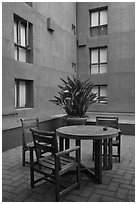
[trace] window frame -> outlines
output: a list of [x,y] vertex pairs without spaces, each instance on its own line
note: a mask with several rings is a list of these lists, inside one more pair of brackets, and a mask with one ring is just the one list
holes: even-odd
[[[33,100],[34,92],[33,84],[33,80],[29,80],[23,79],[15,78],[15,90],[14,94],[15,94],[14,100],[15,108],[17,109],[32,108],[33,108],[34,104]],[[19,83],[21,82],[25,82],[25,106],[21,106],[19,105],[20,103],[20,85]]]
[[[96,103],[99,104],[108,104],[108,91],[107,92],[107,96],[100,96],[101,88],[102,86],[106,87],[106,90],[108,90],[108,86],[109,85],[103,84],[99,85],[94,85],[94,87],[97,87],[98,92],[97,93],[99,98]],[[106,100],[105,100],[101,102],[101,100],[99,99],[104,98],[105,99],[106,97]],[[94,93],[94,90],[93,91]]]
[[[104,35],[104,33],[102,34],[101,31],[105,29],[106,29],[105,31],[106,33],[105,34],[107,34],[108,27],[107,29],[108,26],[108,20],[106,24],[100,25],[100,20],[101,22],[100,15],[101,10],[102,11],[106,11],[104,10],[108,11],[108,6],[106,6],[104,7],[92,9],[89,10],[90,20],[90,27],[89,25],[90,33],[91,38],[92,37],[97,36],[99,35]],[[91,25],[92,21],[92,13],[93,13],[96,12],[98,13],[98,25],[94,26]],[[91,36],[93,35],[91,34],[93,29],[95,30],[95,29],[99,30],[97,31],[97,35],[95,35]]]
[[[103,74],[103,73],[100,72],[101,68],[100,69],[101,65],[106,65],[107,67],[108,61],[108,51],[107,46],[102,46],[100,47],[91,48],[89,49],[90,57],[90,65],[89,63],[90,71],[90,75],[97,74]],[[107,53],[107,61],[106,62],[102,62],[101,64],[100,60],[101,56],[100,55],[100,50],[102,49],[106,49]],[[92,61],[91,54],[92,50],[97,50],[98,52],[98,62],[96,63],[92,63]],[[93,66],[97,65],[97,71],[99,72],[95,73],[92,73],[91,69],[92,71],[92,65],[95,65]],[[106,71],[104,74],[106,73],[108,72]]]
[[[14,58],[15,60],[27,63],[27,62],[30,63],[28,57],[28,55],[32,50],[30,43],[29,36],[30,34],[29,33],[30,27],[32,24],[26,20],[20,17],[15,14],[14,15],[14,24],[15,22],[17,24],[17,28],[16,33],[17,31],[16,35],[17,37],[17,41],[16,43],[14,39],[14,52],[15,50],[15,46],[17,50],[17,58],[16,60],[14,55]],[[21,44],[21,24],[25,25],[25,46]],[[26,54],[25,53],[26,60],[24,61],[22,61],[19,59],[20,53],[19,49],[21,49],[25,50]],[[15,32],[15,30],[13,31]],[[15,33],[13,34],[15,35]]]

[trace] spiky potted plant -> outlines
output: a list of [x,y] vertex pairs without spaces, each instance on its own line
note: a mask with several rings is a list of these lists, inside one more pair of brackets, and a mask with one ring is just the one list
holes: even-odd
[[54,99],[50,100],[52,102],[58,106],[61,106],[65,111],[67,113],[66,120],[67,125],[74,125],[83,124],[86,122],[87,118],[86,113],[90,105],[96,102],[97,100],[97,94],[92,92],[92,89],[94,85],[92,81],[88,80],[83,81],[75,76],[73,76],[72,80],[68,75],[67,80],[65,80],[61,78],[62,83],[63,81],[63,85],[58,85],[58,86],[60,90],[58,93],[59,93],[59,96],[54,96]]

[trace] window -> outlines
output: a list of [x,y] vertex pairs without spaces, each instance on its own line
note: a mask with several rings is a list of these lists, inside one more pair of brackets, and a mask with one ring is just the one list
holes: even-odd
[[21,18],[15,15],[14,16],[14,56],[15,60],[16,60],[24,62],[32,63],[32,24]]
[[31,80],[25,80],[19,79],[15,79],[15,107],[18,108],[24,108],[33,107],[33,81]]
[[90,11],[90,36],[92,37],[94,36],[107,34],[107,7],[103,8],[102,7],[99,11],[99,9],[93,10]]
[[99,74],[106,73],[107,71],[107,47],[99,47],[101,48],[96,48],[90,49],[90,74]]
[[97,103],[106,104],[107,104],[107,97],[108,99],[107,94],[107,85],[94,85],[93,89],[92,90],[93,92],[98,94],[98,99]]

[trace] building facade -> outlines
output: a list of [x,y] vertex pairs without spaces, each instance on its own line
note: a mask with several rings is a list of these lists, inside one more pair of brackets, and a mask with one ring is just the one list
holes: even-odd
[[2,2],[2,9],[2,84],[2,92],[3,129],[19,126],[18,119],[22,117],[30,117],[37,116],[42,117],[48,115],[57,114],[63,111],[48,101],[59,91],[57,87],[60,83],[60,77],[64,78],[68,75],[78,74],[83,79],[89,78],[95,83],[94,91],[100,95],[100,101],[96,104],[92,104],[88,111],[117,112],[134,113],[135,98],[135,47],[135,7],[134,3],[84,2],[39,2]]
[[77,31],[78,43],[77,52],[78,74],[80,76],[83,78],[89,78],[93,81],[95,86],[94,89],[99,95],[101,99],[97,103],[92,105],[89,110],[92,111],[128,113],[134,113],[135,109],[135,4],[130,2],[110,2],[81,2],[77,4]]
[[71,2],[66,3],[60,2],[61,3],[53,2],[46,3],[42,2],[2,2],[2,42],[3,47],[2,54],[2,79],[3,83],[2,92],[3,129],[18,126],[17,120],[21,118],[37,116],[42,117],[48,115],[56,114],[62,112],[58,108],[49,101],[57,93],[58,89],[57,87],[60,82],[60,77],[64,78],[68,75],[71,75],[75,73],[76,56],[76,35],[75,31],[76,23],[76,3]]

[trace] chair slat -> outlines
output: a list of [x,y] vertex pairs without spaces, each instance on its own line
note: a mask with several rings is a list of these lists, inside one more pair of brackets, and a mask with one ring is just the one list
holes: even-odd
[[54,152],[54,148],[52,146],[44,145],[39,143],[35,143],[35,145],[36,149],[40,151],[43,150],[43,152]]
[[39,135],[34,135],[35,142],[37,139],[37,141],[42,142],[46,144],[53,144],[54,142],[53,138],[48,136],[48,137],[43,136]]
[[96,124],[101,126],[105,126],[112,127],[118,129],[118,117],[110,117],[96,116]]

